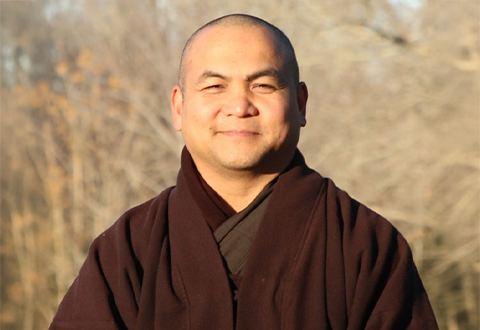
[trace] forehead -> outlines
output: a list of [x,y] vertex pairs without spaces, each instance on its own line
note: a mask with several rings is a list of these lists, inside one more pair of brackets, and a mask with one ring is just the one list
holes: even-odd
[[259,25],[235,24],[230,24],[226,23],[211,26],[206,28],[199,32],[192,45],[201,45],[204,43],[210,44],[223,43],[227,41],[235,42],[239,39],[247,39],[251,41],[258,41],[264,43],[266,46],[275,47],[276,38],[273,32],[265,26]]
[[254,64],[263,65],[278,66],[284,64],[284,52],[274,33],[262,26],[223,25],[204,28],[193,40],[186,55],[185,68],[188,72],[199,67],[214,65],[226,65],[239,68]]

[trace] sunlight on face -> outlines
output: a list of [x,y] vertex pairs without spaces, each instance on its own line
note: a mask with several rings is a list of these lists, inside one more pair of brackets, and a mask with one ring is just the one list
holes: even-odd
[[[200,171],[204,169],[218,171],[247,171],[259,173],[271,173],[280,172],[288,165],[298,142],[300,127],[305,124],[306,87],[299,88],[296,84],[292,69],[289,65],[280,46],[276,43],[272,33],[263,27],[229,26],[214,26],[202,31],[194,41],[185,59],[185,84],[182,91],[179,87],[174,88],[172,95],[172,105],[175,129],[181,130],[185,143]],[[302,93],[297,94],[298,88]]]

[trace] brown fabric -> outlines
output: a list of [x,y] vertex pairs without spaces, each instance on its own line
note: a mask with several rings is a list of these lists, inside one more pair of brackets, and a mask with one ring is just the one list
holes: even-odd
[[184,174],[180,171],[176,188],[168,189],[155,198],[129,211],[92,243],[87,259],[74,283],[61,304],[50,329],[209,329],[238,329],[438,329],[432,311],[405,240],[387,221],[350,197],[329,181],[307,167],[298,151],[289,169],[279,177],[251,249],[238,296],[238,309],[235,323],[227,274],[213,234],[186,185]]
[[214,235],[224,262],[229,279],[229,283],[232,297],[233,319],[236,320],[238,291],[243,278],[243,272],[248,259],[248,255],[267,206],[270,195],[273,189],[276,178],[266,186],[259,194],[245,209],[226,220],[214,233]]
[[196,167],[189,153],[185,147],[182,152],[181,161],[181,170],[184,177],[186,186],[189,191],[195,198],[195,202],[200,209],[204,219],[205,219],[212,230],[216,230],[224,221],[236,214],[235,210],[210,187],[201,176]]
[[250,249],[255,237],[260,223],[268,204],[269,198],[276,180],[274,180],[267,185],[260,193],[245,209],[229,218],[214,232],[214,236],[219,246],[220,251],[226,262],[229,271],[236,275],[243,275],[244,266],[245,266]]
[[[194,198],[196,204],[210,228],[214,231],[216,236],[222,235],[223,231],[226,235],[236,221],[240,221],[247,215],[262,201],[271,193],[275,179],[258,195],[246,209],[238,213],[206,183],[198,171],[188,150],[185,147],[182,152],[181,161],[181,170],[185,178],[185,184],[190,193]],[[234,262],[232,259],[248,252],[252,242],[245,241],[241,242],[230,235],[230,239],[225,242],[219,242],[220,237],[216,238],[220,245],[220,250],[229,278],[229,284],[234,303],[234,309],[236,311],[235,298],[242,279],[242,274],[235,274],[231,272],[229,266]],[[254,235],[258,226],[250,229],[252,237]],[[243,273],[243,266],[239,265],[238,271]],[[253,224],[259,224],[254,222]]]

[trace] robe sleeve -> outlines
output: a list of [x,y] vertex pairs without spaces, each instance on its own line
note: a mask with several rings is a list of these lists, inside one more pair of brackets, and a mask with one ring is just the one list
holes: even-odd
[[136,211],[130,211],[120,218],[115,224],[94,240],[89,249],[87,257],[77,277],[63,299],[49,329],[54,330],[77,330],[84,329],[95,330],[134,329],[138,308],[138,302],[143,271],[135,252],[131,237],[135,234],[135,227],[132,223],[137,218],[141,218],[143,208],[139,207]]
[[438,329],[436,321],[425,290],[413,260],[411,251],[406,241],[402,236],[389,222],[366,207],[353,200],[350,204],[347,212],[351,221],[345,224],[343,241],[344,247],[345,273],[348,312],[349,316],[348,329],[395,330],[407,329],[430,330]]

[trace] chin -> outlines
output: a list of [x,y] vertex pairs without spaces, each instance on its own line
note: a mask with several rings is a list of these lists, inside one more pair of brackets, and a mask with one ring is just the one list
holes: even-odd
[[220,155],[217,159],[219,164],[226,168],[233,170],[242,170],[246,171],[257,167],[261,163],[263,158],[262,155],[241,153],[237,154],[233,154],[225,155],[226,154]]
[[259,166],[259,162],[250,160],[240,159],[242,160],[231,160],[223,162],[223,167],[231,170],[240,171],[250,171],[258,167]]
[[232,171],[247,172],[268,173],[281,172],[283,168],[280,163],[283,163],[279,160],[278,155],[275,155],[271,152],[256,152],[258,153],[242,154],[232,154],[228,156],[224,155],[221,160],[219,159],[221,166]]

